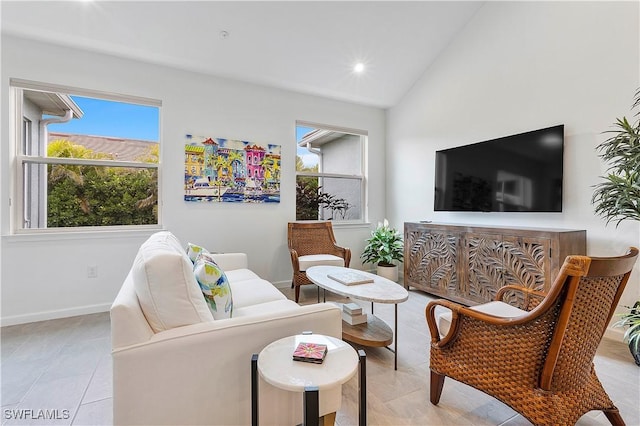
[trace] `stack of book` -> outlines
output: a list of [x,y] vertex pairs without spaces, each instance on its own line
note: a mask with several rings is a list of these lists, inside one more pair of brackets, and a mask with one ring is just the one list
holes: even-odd
[[293,360],[298,361],[314,363],[318,364],[322,363],[327,353],[327,344],[322,344],[306,342],[300,342],[294,351],[293,356]]
[[355,325],[362,324],[367,322],[367,314],[362,312],[362,307],[355,303],[348,303],[343,305],[342,317],[344,321],[351,325]]

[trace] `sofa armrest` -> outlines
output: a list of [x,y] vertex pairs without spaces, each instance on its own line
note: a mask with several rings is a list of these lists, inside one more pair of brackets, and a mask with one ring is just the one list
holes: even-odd
[[[293,307],[289,310],[246,317],[242,317],[190,325],[157,333],[147,342],[113,350],[113,396],[114,424],[250,424],[250,363],[251,355],[259,352],[272,341],[309,330],[318,333],[340,338],[342,331],[341,310],[333,304],[324,303]],[[300,395],[279,390],[260,381],[260,415],[262,424],[298,424],[301,419]],[[337,396],[326,391],[325,402],[321,393],[321,415],[340,408],[339,390]]]
[[216,263],[224,270],[248,269],[248,259],[246,253],[216,253],[212,255]]
[[112,348],[127,346],[142,342],[148,341],[154,334],[154,332],[148,323],[141,308],[134,288],[132,274],[130,271],[110,309],[111,329],[111,340]]

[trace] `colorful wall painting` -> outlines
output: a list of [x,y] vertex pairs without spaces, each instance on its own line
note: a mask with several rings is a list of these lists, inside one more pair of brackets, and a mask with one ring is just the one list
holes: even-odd
[[281,145],[268,144],[263,145],[246,141],[186,135],[185,150],[184,200],[191,202],[229,202],[252,203],[280,203],[280,195]]

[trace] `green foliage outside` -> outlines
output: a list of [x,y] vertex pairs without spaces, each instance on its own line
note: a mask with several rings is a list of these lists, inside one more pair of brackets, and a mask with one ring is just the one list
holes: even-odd
[[[157,169],[67,165],[48,165],[47,227],[67,227],[100,226],[157,224]],[[48,157],[99,159],[110,159],[108,155],[94,152],[80,145],[76,145],[67,140],[55,140],[48,145]],[[154,145],[139,161],[153,163],[158,163],[158,145]]]
[[296,182],[296,220],[318,220],[319,210],[319,200],[318,193],[319,189],[317,177],[298,176]]
[[[322,191],[322,186],[319,186],[319,178],[310,176],[298,176],[296,180],[296,220],[318,220],[320,209],[328,209],[331,213],[331,220],[336,219],[336,216],[344,219],[346,212],[350,207],[350,204],[344,199]],[[310,167],[305,167],[301,158],[296,155],[296,170],[298,171],[318,173],[318,166]]]

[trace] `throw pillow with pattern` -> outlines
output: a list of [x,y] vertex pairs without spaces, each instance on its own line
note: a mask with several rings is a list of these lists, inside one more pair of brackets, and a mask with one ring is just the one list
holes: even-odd
[[199,255],[202,253],[209,253],[209,251],[205,248],[196,244],[188,243],[187,248],[187,254],[191,261],[194,263]]
[[223,270],[216,263],[213,259],[210,253],[201,253],[197,258],[194,265],[194,274],[199,284],[214,319],[221,319],[232,317],[233,304],[230,284]]

